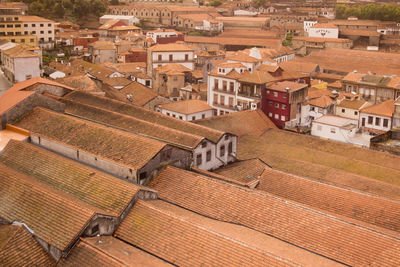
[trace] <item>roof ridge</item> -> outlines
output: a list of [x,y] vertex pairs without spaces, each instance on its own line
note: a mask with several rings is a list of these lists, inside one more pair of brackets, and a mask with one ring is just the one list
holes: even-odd
[[87,246],[91,250],[100,252],[105,255],[113,261],[115,261],[119,263],[124,266],[128,266],[126,264],[105,251],[97,247],[92,246],[90,243],[81,238],[80,237],[80,242],[81,242]]

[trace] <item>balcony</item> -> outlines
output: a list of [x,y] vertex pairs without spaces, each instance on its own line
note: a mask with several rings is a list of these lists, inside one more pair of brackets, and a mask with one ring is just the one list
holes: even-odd
[[224,93],[226,94],[235,95],[235,92],[233,91],[228,91],[226,88],[225,90],[222,88],[216,87],[215,86],[212,90],[216,92]]
[[216,107],[227,109],[234,111],[236,111],[235,107],[232,105],[227,105],[221,104],[217,102],[213,102],[213,106]]

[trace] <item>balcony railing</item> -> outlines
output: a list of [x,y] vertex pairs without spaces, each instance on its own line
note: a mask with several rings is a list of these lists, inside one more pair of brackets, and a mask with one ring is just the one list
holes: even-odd
[[221,104],[217,102],[213,102],[213,106],[216,107],[224,108],[225,109],[229,109],[233,111],[234,111],[236,110],[234,106],[232,105],[227,105]]
[[233,91],[229,91],[226,89],[224,90],[223,88],[215,87],[212,89],[214,91],[228,94],[235,95],[235,92]]

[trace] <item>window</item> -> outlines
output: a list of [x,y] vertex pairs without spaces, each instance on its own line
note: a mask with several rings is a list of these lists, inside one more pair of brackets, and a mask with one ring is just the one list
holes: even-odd
[[13,28],[13,25],[11,24],[7,24],[7,28]]
[[146,179],[147,175],[147,172],[143,172],[141,173],[140,173],[139,177],[140,181],[144,181],[142,180]]
[[276,97],[278,97],[278,92],[273,92],[273,96]]
[[343,112],[341,113],[345,113],[345,109],[340,110]]
[[266,94],[270,94],[270,90],[266,90]]
[[25,43],[25,39],[21,39],[21,43]]
[[169,56],[169,61],[173,61],[173,55],[171,53]]
[[207,142],[202,142],[202,148],[208,147],[207,146]]
[[283,96],[283,98],[287,98],[287,94],[284,93]]
[[205,114],[202,114],[202,119],[205,119]]
[[218,79],[215,79],[214,82],[214,89],[218,90]]
[[158,55],[158,60],[161,61],[162,59],[162,55]]
[[273,105],[273,102],[271,101],[269,101],[269,105]]
[[33,24],[30,26],[35,27],[36,27],[36,24]]
[[202,164],[202,154],[198,154],[196,157],[196,165],[198,166]]
[[20,24],[16,24],[15,27],[16,28],[21,28],[21,25]]
[[368,124],[373,124],[373,117],[372,116],[368,116]]
[[50,24],[49,22],[48,27],[51,27],[51,23]]
[[234,102],[234,98],[233,97],[229,97],[229,106],[232,107],[233,107]]
[[51,34],[52,32],[53,31],[49,30],[48,33]]
[[2,24],[1,23],[0,28],[4,28],[5,26],[6,25]]
[[93,235],[99,232],[99,226],[97,223],[92,229],[92,233]]
[[181,116],[179,116],[179,119],[183,120],[183,117]]
[[28,31],[24,31],[24,35],[28,35],[29,34]]
[[233,92],[234,90],[234,82],[230,82],[229,85],[229,91]]
[[172,117],[176,118],[176,115],[174,114],[172,114]]
[[279,108],[279,103],[275,103],[275,107],[278,108]]
[[275,114],[274,117],[275,119],[279,119],[279,114]]
[[40,34],[44,34],[44,31],[40,31]]
[[284,121],[285,121],[285,116],[281,116],[281,120]]
[[228,140],[229,138],[229,136],[227,135],[225,135],[224,140]]
[[194,116],[192,116],[192,120],[195,120],[197,118]]
[[208,150],[206,153],[206,162],[212,161],[211,160],[211,150]]
[[40,24],[40,27],[44,27],[44,24]]
[[281,108],[284,109],[286,109],[286,105],[285,104],[281,104]]
[[336,133],[336,129],[335,128],[331,128],[330,131],[332,133]]
[[375,124],[376,126],[380,126],[380,119],[381,118],[377,117],[375,119]]
[[228,145],[228,154],[231,154],[233,151],[233,144],[231,141]]
[[28,27],[28,24],[24,24],[24,27]]
[[165,113],[168,115],[166,116],[170,116],[170,113],[169,112]]
[[227,91],[227,81],[223,81],[223,90],[226,91]]
[[187,54],[185,54],[185,61],[188,61],[189,59],[189,55]]
[[358,115],[358,111],[354,111],[354,115]]
[[225,147],[223,144],[220,148],[220,155],[222,158],[225,154]]
[[270,111],[268,114],[269,117],[272,117],[272,113]]
[[34,39],[30,39],[30,42],[33,43],[34,41]]
[[388,127],[388,121],[390,120],[386,119],[383,119],[383,127]]

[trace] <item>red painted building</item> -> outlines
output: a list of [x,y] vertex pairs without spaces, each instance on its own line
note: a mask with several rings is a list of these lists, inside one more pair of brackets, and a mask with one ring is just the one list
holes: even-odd
[[132,48],[126,53],[125,54],[125,63],[140,62],[147,62],[147,51],[143,49],[136,48]]
[[267,87],[262,88],[261,97],[261,109],[271,120],[278,128],[284,128],[287,123],[290,127],[294,127],[300,121],[301,103],[306,99],[308,88],[308,84],[288,81],[284,81],[282,82],[275,82],[266,86]]
[[73,39],[73,42],[74,46],[82,46],[84,48],[88,48],[88,44],[90,44],[99,40],[98,37],[77,37]]

